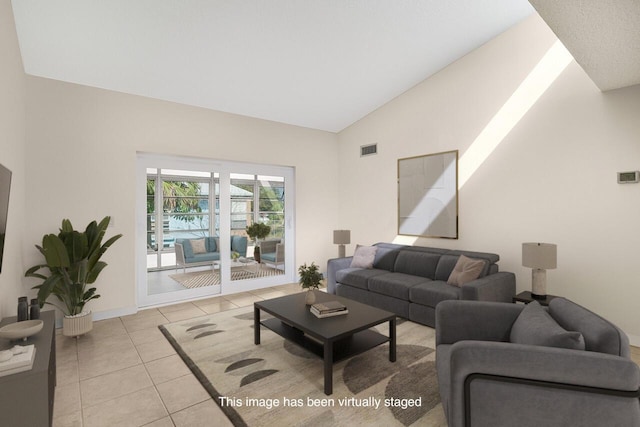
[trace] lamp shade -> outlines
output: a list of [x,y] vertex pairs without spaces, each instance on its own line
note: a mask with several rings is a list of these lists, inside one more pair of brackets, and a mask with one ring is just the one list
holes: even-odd
[[523,266],[535,269],[555,269],[557,266],[557,244],[541,243],[530,242],[532,243],[522,243],[522,264]]
[[333,233],[333,243],[336,244],[349,244],[350,242],[350,230],[334,230]]

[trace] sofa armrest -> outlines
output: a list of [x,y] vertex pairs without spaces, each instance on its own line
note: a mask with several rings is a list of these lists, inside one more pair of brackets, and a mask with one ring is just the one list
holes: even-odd
[[350,267],[353,257],[346,257],[344,258],[337,258],[329,260],[327,266],[327,292],[331,294],[336,294],[336,272],[342,269]]
[[459,341],[466,340],[495,341],[509,341],[511,327],[525,305],[490,302],[447,300],[439,303],[436,307],[436,345],[443,344],[453,344]]
[[511,302],[516,290],[516,283],[515,274],[510,272],[498,272],[467,283],[461,286],[461,299],[465,300],[488,301]]
[[[567,388],[571,390],[635,399],[637,404],[640,370],[634,362],[625,358],[602,353],[547,347],[494,342],[462,341],[452,345],[450,353],[449,421],[452,426],[463,426],[466,405],[473,402],[473,395],[464,384],[469,380],[473,381],[473,375],[482,374],[492,376],[495,380],[513,388],[511,395],[517,400],[527,400],[547,389]],[[522,384],[535,385],[533,389],[522,388]],[[468,394],[470,402],[465,402],[465,390]]]

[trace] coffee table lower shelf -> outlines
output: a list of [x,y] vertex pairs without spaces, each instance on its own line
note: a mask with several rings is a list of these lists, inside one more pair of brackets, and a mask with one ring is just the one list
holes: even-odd
[[[368,329],[356,333],[340,340],[333,342],[333,353],[332,362],[336,363],[390,341],[390,338],[372,330]],[[275,318],[271,318],[259,322],[264,326],[284,338],[294,343],[316,355],[324,360],[324,343],[307,335],[301,330],[293,327]]]
[[[389,343],[389,362],[396,362],[396,317],[394,313],[383,310],[342,297],[317,292],[316,297],[320,302],[335,300],[349,307],[349,313],[343,316],[330,317],[326,319],[319,319],[312,315],[305,303],[305,293],[297,293],[254,303],[254,345],[260,345],[262,325],[279,336],[313,353],[323,360],[324,370],[324,391],[327,396],[333,393],[333,363],[364,352],[384,343]],[[389,328],[388,337],[370,328],[387,322]],[[272,316],[267,319],[261,319],[260,311],[264,311]]]

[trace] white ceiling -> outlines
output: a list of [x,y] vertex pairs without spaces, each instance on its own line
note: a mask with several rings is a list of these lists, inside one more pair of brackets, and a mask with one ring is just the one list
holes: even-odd
[[530,15],[534,10],[526,0],[226,0],[12,0],[21,52],[26,73],[33,75],[333,132],[343,129]]
[[604,91],[640,84],[640,0],[592,0],[570,1],[544,0],[530,0],[540,15],[563,43],[597,86]]

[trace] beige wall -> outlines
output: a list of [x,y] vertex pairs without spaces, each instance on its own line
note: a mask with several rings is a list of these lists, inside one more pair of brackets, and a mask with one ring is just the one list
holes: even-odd
[[[501,269],[516,272],[518,291],[531,289],[530,270],[521,266],[521,243],[529,241],[558,243],[558,269],[548,271],[548,292],[570,298],[609,318],[631,335],[636,344],[640,344],[640,271],[637,267],[640,242],[640,184],[620,185],[616,183],[616,171],[640,170],[640,86],[604,93],[600,92],[575,62],[571,63],[511,130],[459,191],[459,240],[419,238],[415,244],[495,252],[501,255]],[[479,135],[557,39],[537,15],[513,28],[348,128],[339,134],[341,186],[339,200],[341,224],[352,229],[353,243],[384,241],[414,242],[409,237],[397,238],[397,203],[396,179],[398,158],[458,149],[462,159]],[[359,145],[378,143],[378,156],[359,158]]]
[[25,209],[25,158],[24,154],[25,128],[25,77],[18,45],[10,0],[0,0],[0,56],[2,63],[0,70],[0,163],[12,171],[12,181],[5,248],[2,270],[0,274],[0,318],[16,314],[17,298],[30,292],[29,287],[22,284],[23,266],[22,254],[25,243],[23,236]]
[[[135,178],[136,152],[145,152],[290,166],[295,167],[296,180],[297,262],[314,261],[323,266],[334,251],[330,231],[336,226],[337,212],[331,209],[337,189],[337,138],[334,134],[223,113],[130,95],[34,77],[27,77],[27,138],[29,211],[26,219],[30,226],[23,237],[26,242],[37,242],[44,233],[57,230],[62,218],[69,218],[76,227],[84,227],[88,221],[110,215],[115,219],[115,226],[108,229],[110,234],[120,233],[124,235],[104,257],[109,265],[98,280],[98,289],[102,297],[92,303],[91,309],[98,312],[114,312],[136,306],[134,237],[135,233]],[[38,254],[34,249],[27,254],[32,262],[37,260]]]
[[[111,231],[125,235],[105,257],[109,264],[98,287],[104,298],[94,302],[93,311],[106,312],[135,306],[134,208],[135,158],[138,151],[295,166],[297,189],[297,263],[315,261],[322,265],[336,252],[330,238],[332,228],[352,229],[351,254],[355,244],[388,241],[414,242],[397,236],[396,171],[398,158],[456,149],[462,157],[556,40],[537,16],[523,22],[337,135],[149,99],[23,75],[8,0],[0,0],[0,42],[5,60],[0,68],[0,88],[11,96],[0,98],[0,134],[1,162],[14,171],[10,224],[5,268],[0,276],[0,316],[15,314],[15,299],[32,285],[21,277],[24,269],[39,258],[33,246],[45,232],[55,231],[64,216],[80,225],[109,213],[117,220]],[[602,94],[575,63],[571,63],[512,129],[460,190],[460,240],[418,239],[415,244],[492,251],[502,254],[501,269],[516,272],[519,290],[530,289],[530,271],[520,265],[520,244],[528,240],[558,243],[558,269],[548,272],[549,292],[574,299],[616,322],[640,345],[640,316],[636,308],[640,295],[637,252],[640,242],[640,185],[617,185],[615,172],[640,169],[640,123],[640,86]],[[359,145],[378,143],[379,155],[360,159]]]

